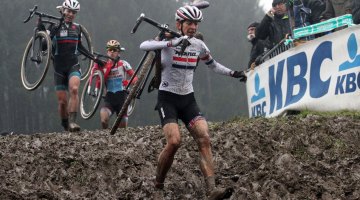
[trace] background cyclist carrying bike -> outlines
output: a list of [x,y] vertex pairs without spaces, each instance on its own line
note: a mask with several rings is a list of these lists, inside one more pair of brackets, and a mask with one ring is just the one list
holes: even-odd
[[[204,42],[194,37],[197,31],[199,22],[203,19],[201,10],[194,6],[185,6],[179,8],[175,13],[176,27],[183,37],[163,41],[149,40],[144,42],[140,45],[140,49],[148,51],[161,49],[161,62],[162,68],[161,77],[161,81],[158,94],[158,100],[156,108],[159,113],[167,143],[165,147],[159,155],[156,172],[155,187],[161,192],[164,187],[164,182],[166,175],[172,164],[176,152],[180,146],[181,140],[178,119],[183,121],[190,133],[197,143],[200,154],[200,168],[204,176],[206,185],[206,193],[209,199],[221,199],[223,196],[228,195],[227,190],[215,186],[214,167],[209,134],[208,125],[197,104],[195,98],[192,84],[194,71],[197,66],[199,58],[212,70],[217,73],[245,80],[246,77],[243,71],[232,71],[214,60]],[[182,54],[180,51],[183,40],[187,40],[191,43]]]
[[[120,43],[116,40],[111,40],[107,42],[106,48],[107,50],[107,55],[113,59],[114,61],[110,59],[106,62],[105,66],[100,66],[95,63],[92,73],[99,69],[103,71],[104,75],[104,80],[106,88],[105,105],[101,108],[100,112],[101,124],[103,129],[108,128],[109,118],[114,112],[118,115],[127,96],[125,89],[129,82],[126,77],[132,78],[134,71],[128,62],[120,59],[120,54],[121,48]],[[128,121],[128,117],[126,114],[122,119],[119,125],[119,128],[126,128]],[[132,84],[137,81],[137,77],[134,77]],[[99,84],[96,85],[99,87]]]
[[[73,22],[76,16],[78,11],[80,11],[80,3],[76,0],[65,0],[61,6],[57,6],[63,16],[63,20],[59,25],[55,25],[50,31],[50,36],[53,41],[53,52],[54,57],[53,61],[55,70],[54,75],[55,88],[58,102],[58,109],[61,119],[61,123],[65,130],[72,132],[80,131],[80,126],[76,122],[76,118],[79,102],[78,92],[81,74],[80,67],[78,60],[78,51],[86,56],[91,55],[81,43],[81,26],[78,24]],[[69,94],[69,101],[67,95],[67,90]]]

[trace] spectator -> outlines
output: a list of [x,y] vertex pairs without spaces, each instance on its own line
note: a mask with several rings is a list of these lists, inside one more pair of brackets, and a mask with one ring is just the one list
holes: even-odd
[[[311,24],[315,24],[320,22],[321,16],[323,12],[324,12],[326,7],[326,2],[325,4],[324,0],[302,0],[304,7],[309,8],[311,11],[308,22]],[[295,0],[295,2],[298,1],[302,1],[300,0]]]
[[271,46],[268,40],[260,40],[255,36],[256,32],[256,29],[259,24],[258,22],[252,22],[248,27],[248,33],[247,38],[250,43],[251,41],[252,46],[250,55],[250,59],[248,63],[248,69],[253,68],[255,67],[255,63],[254,63],[257,57],[260,56],[269,49],[271,48]]
[[283,38],[284,39],[287,34],[291,33],[290,23],[289,18],[287,13],[288,11],[286,4],[286,0],[273,0],[272,7],[266,14],[257,28],[256,34],[256,38],[263,40],[269,38],[270,45],[273,46],[280,42]]
[[358,0],[353,0],[352,9],[353,20],[355,24],[360,24],[360,1]]
[[[325,20],[327,20],[336,17],[351,13],[352,0],[327,0],[326,3],[326,8],[323,14],[322,15],[322,19]],[[357,2],[359,0],[354,0],[354,2]]]

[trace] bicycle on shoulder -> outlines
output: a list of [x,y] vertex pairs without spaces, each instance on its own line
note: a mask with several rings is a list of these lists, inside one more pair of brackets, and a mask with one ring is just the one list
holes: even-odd
[[[156,65],[160,64],[160,59],[161,51],[156,50],[154,51],[145,51],[145,52],[136,69],[135,73],[132,78],[136,76],[138,77],[138,81],[133,85],[130,90],[127,86],[126,90],[129,91],[128,95],[111,129],[110,134],[114,135],[123,117],[126,113],[130,104],[136,100],[134,99],[139,99],[144,89],[153,69]],[[143,12],[137,20],[135,25],[131,32],[133,35],[136,31],[140,24],[144,21],[151,25],[155,27],[160,31],[157,36],[157,40],[162,40],[169,37],[174,38],[172,37],[177,37],[177,38],[181,37],[181,34],[169,28],[167,24],[162,24],[150,18],[146,17]],[[156,87],[154,85],[156,81],[156,77],[155,75],[148,87],[148,92],[153,91]],[[182,53],[189,44],[187,40],[183,40],[181,44]],[[206,3],[205,6],[209,6]],[[132,82],[132,79],[129,81]]]
[[[104,74],[102,68],[105,64],[101,65],[98,65],[100,69],[95,69],[93,66],[91,69],[90,75],[84,85],[80,100],[80,113],[83,119],[90,119],[95,113],[101,101],[101,99],[105,97],[104,95],[105,85],[104,78]],[[104,63],[108,62],[105,60],[110,59],[114,61],[114,59],[108,56],[100,54],[96,52],[94,52],[94,54],[98,60],[102,61]]]
[[[90,75],[85,84],[82,91],[80,101],[80,112],[83,119],[90,119],[96,112],[100,104],[102,99],[106,97],[107,90],[106,85],[106,78],[104,74],[104,69],[108,60],[112,60],[112,64],[111,68],[114,68],[115,64],[116,66],[120,60],[120,57],[114,58],[107,55],[103,55],[96,52],[94,52],[95,57],[103,64],[98,64],[96,68],[95,65],[92,67]],[[123,85],[127,90],[126,92],[132,88],[131,83],[127,78],[127,74],[123,68],[124,72],[124,77],[123,84],[125,81],[128,85]],[[127,116],[131,115],[135,107],[135,98],[128,106],[127,112]],[[121,48],[122,52],[125,48]]]
[[[53,51],[52,46],[52,42],[49,34],[51,29],[58,25],[64,24],[64,18],[51,15],[41,12],[37,11],[38,7],[36,4],[30,11],[28,18],[24,20],[24,24],[28,22],[36,15],[38,17],[36,26],[35,26],[33,35],[27,44],[23,56],[21,66],[21,77],[22,83],[25,88],[30,91],[35,90],[41,84],[44,79],[49,68],[50,62],[53,57],[52,56]],[[82,73],[81,80],[83,80],[88,76],[90,68],[93,63],[93,61],[87,57],[84,56],[79,60],[81,68]],[[88,32],[85,27],[81,26],[81,36],[84,43],[84,47],[89,51],[87,52],[93,53],[93,50],[90,36]]]

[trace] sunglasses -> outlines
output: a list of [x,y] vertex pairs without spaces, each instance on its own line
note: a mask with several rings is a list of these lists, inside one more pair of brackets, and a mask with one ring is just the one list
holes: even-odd
[[108,49],[107,50],[107,51],[114,52],[119,52],[121,50],[114,48],[110,48]]

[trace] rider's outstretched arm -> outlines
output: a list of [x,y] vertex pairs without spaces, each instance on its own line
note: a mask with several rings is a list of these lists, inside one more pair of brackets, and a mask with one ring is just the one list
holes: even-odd
[[232,76],[231,75],[232,70],[215,61],[210,54],[207,54],[205,57],[199,58],[204,61],[206,65],[216,73],[224,75]]
[[224,66],[217,62],[212,58],[210,54],[206,54],[208,55],[200,59],[204,60],[206,65],[215,72],[219,74],[226,75],[231,77],[238,78],[242,82],[246,82],[247,78],[246,73],[245,75],[244,71],[234,71]]

